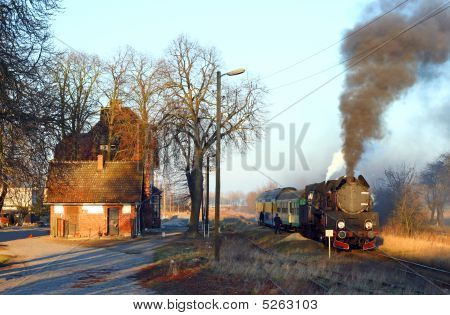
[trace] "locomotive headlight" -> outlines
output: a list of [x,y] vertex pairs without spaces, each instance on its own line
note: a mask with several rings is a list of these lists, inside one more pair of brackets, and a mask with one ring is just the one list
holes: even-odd
[[366,230],[371,230],[373,228],[373,224],[372,221],[369,220],[365,222],[365,226]]
[[345,224],[344,220],[341,220],[337,221],[337,226],[339,229],[343,229],[345,228]]
[[344,239],[345,238],[347,233],[344,231],[339,231],[338,233],[338,237],[342,239]]

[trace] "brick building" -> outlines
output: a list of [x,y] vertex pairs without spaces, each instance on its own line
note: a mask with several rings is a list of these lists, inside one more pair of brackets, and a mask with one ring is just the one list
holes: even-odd
[[144,174],[141,162],[133,161],[103,161],[103,156],[99,155],[97,161],[51,161],[46,188],[46,204],[50,204],[50,221],[51,235],[55,236],[78,237],[92,237],[110,235],[133,236],[139,234],[142,230],[159,225],[160,200],[160,192],[156,187],[152,187],[151,198],[146,197],[144,186]]
[[[145,135],[145,130],[144,123],[134,111],[130,108],[122,106],[119,102],[115,107],[105,107],[100,110],[100,116],[98,122],[87,132],[76,135],[65,135],[63,139],[56,145],[54,153],[54,159],[59,161],[96,160],[99,154],[103,154],[106,160],[115,161],[139,161],[143,159],[144,155],[144,147],[146,135],[148,138],[148,152],[152,159],[153,168],[157,168],[159,163],[158,156],[158,146],[156,137],[152,133]],[[155,127],[151,126],[152,132]]]

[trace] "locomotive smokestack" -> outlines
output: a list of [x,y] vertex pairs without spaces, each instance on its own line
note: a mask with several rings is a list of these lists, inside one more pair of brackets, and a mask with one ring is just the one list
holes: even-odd
[[[352,58],[347,63],[348,70],[345,83],[345,89],[340,98],[340,109],[342,116],[343,153],[347,168],[346,172],[348,176],[354,176],[354,170],[364,151],[364,146],[367,140],[374,139],[379,139],[383,138],[381,118],[387,107],[403,93],[417,82],[420,77],[420,73],[427,73],[430,77],[437,72],[435,65],[443,64],[448,60],[450,47],[450,14],[448,8],[448,3],[444,4],[433,0],[406,4],[382,18],[359,33],[346,39],[341,48],[342,53],[345,59]],[[388,43],[371,55],[363,58],[376,47],[400,33],[401,35]],[[386,5],[392,6],[390,1],[380,1],[376,6],[383,11],[387,10]],[[350,33],[361,27],[359,22]],[[367,21],[371,16],[363,16],[363,21]],[[366,12],[374,12],[374,8],[370,7]],[[428,17],[426,21],[418,23]],[[407,32],[401,33],[410,27]]]

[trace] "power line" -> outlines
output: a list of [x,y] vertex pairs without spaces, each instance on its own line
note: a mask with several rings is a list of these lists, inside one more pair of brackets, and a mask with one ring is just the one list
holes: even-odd
[[270,78],[278,74],[296,66],[318,55],[332,47],[353,36],[366,28],[380,19],[398,8],[410,0],[405,0],[389,10],[378,16],[354,31],[349,33],[345,36],[339,40],[333,43],[302,59],[296,62],[269,75],[263,78],[263,80]]
[[280,187],[282,187],[282,185],[280,183],[269,176],[255,167],[252,166],[253,169],[258,172],[265,177]]
[[[335,64],[316,72],[301,78],[269,89],[269,91],[271,91],[290,86],[297,83],[301,82],[316,76],[326,72],[341,65],[345,64],[352,60],[369,52],[378,46],[380,44],[376,44],[356,54]],[[439,7],[433,10],[433,11],[438,9]]]
[[54,35],[53,34],[53,38],[54,38],[59,42],[70,49],[71,50],[75,52],[79,53],[79,51],[71,46],[71,45],[68,44],[64,41],[60,39]]
[[385,46],[389,43],[420,24],[439,14],[443,12],[450,7],[448,5],[450,2],[448,1],[444,4],[439,6],[431,11],[416,22],[412,25],[404,29],[391,38],[385,41],[370,51],[370,52],[354,62],[348,65],[345,70],[340,72],[323,83],[296,101],[268,120],[268,122],[271,121],[277,117],[305,99],[343,74],[361,62],[368,57],[372,55]]
[[338,63],[323,69],[319,71],[306,76],[284,84],[271,88],[267,89],[270,91],[276,90],[282,88],[290,86],[296,83],[298,83],[314,77],[318,75],[328,71],[340,65],[345,63],[348,60],[345,60]]

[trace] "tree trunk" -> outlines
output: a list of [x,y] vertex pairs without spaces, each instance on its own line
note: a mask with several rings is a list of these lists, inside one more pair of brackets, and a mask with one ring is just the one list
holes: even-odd
[[77,146],[76,142],[77,137],[73,132],[72,136],[71,147],[71,160],[73,161],[77,159]]
[[435,214],[436,211],[434,207],[430,207],[431,215],[430,219],[430,223],[433,223]]
[[191,211],[188,232],[191,233],[198,233],[199,214],[200,212],[201,204],[203,193],[203,175],[202,171],[203,159],[202,150],[195,149],[194,163],[193,167],[191,171],[186,173],[190,195],[191,203]]
[[4,181],[0,180],[0,182],[2,189],[0,192],[0,215],[2,212],[3,207],[7,192],[8,188],[6,183]]
[[439,226],[443,226],[444,224],[444,213],[443,208],[440,207],[436,209],[437,225]]

